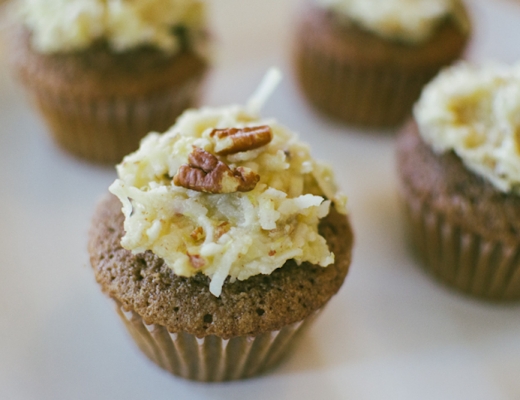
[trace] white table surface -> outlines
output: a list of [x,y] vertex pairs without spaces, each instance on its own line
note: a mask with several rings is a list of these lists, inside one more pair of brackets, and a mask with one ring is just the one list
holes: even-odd
[[[431,280],[416,264],[405,243],[397,195],[392,136],[369,135],[329,122],[314,113],[299,95],[291,75],[290,59],[292,16],[298,0],[216,0],[212,2],[213,25],[218,37],[217,59],[204,102],[212,106],[245,101],[270,65],[278,65],[285,72],[285,80],[266,106],[263,115],[272,116],[298,132],[312,145],[314,155],[333,164],[340,184],[349,197],[349,207],[356,234],[354,260],[346,283],[292,355],[281,367],[261,378],[224,384],[197,384],[174,378],[151,364],[135,347],[96,284],[88,263],[86,244],[89,222],[95,203],[115,177],[114,170],[85,164],[61,152],[51,142],[41,121],[29,107],[20,87],[10,77],[2,48],[0,58],[0,399],[17,400],[38,399],[191,399],[424,399],[520,399],[520,306],[490,305],[455,294]],[[495,59],[510,62],[520,59],[520,4],[505,0],[473,0],[471,6],[476,30],[468,57],[473,60]]]

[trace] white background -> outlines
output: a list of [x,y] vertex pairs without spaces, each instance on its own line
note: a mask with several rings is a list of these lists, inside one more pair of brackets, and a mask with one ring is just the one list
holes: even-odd
[[[333,164],[340,184],[349,197],[349,207],[356,234],[354,261],[345,285],[292,355],[281,367],[261,378],[224,384],[197,384],[174,378],[153,365],[138,352],[95,283],[86,252],[87,230],[96,200],[104,194],[115,177],[114,169],[88,165],[63,153],[53,145],[38,117],[29,107],[21,89],[8,74],[5,49],[0,49],[0,400],[43,399],[271,399],[520,399],[520,307],[516,305],[493,305],[460,296],[432,281],[416,264],[406,246],[397,198],[393,135],[371,135],[334,124],[315,114],[298,94],[291,72],[290,62],[293,16],[298,0],[214,0],[211,13],[217,43],[216,60],[204,102],[210,106],[246,101],[269,66],[281,66],[286,78],[265,108],[263,116],[272,116],[298,132],[313,148],[314,155]],[[499,0],[475,0],[470,3],[476,29],[468,57],[474,60],[496,59],[513,63],[520,55],[520,4]]]

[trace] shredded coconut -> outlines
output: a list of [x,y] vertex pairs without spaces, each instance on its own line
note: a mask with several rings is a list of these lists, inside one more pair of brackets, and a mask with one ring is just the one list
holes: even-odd
[[485,178],[501,191],[507,192],[512,191],[520,193],[520,64],[510,66],[495,64],[483,66],[474,66],[467,64],[461,64],[444,71],[425,88],[414,112],[422,137],[438,154],[453,150],[469,169]]
[[419,43],[425,41],[432,36],[441,20],[449,16],[454,16],[464,29],[468,28],[469,22],[462,8],[461,0],[314,0],[319,4],[355,22],[371,32],[386,38],[413,43]]

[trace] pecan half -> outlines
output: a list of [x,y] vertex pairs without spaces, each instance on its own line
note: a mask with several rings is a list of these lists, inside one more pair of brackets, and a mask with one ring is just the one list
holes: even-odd
[[173,182],[176,186],[180,186],[201,192],[216,194],[222,193],[245,192],[253,190],[261,177],[249,168],[241,167],[231,170],[228,165],[219,160],[216,156],[199,148],[195,147],[193,151],[189,156],[188,160],[189,164],[182,165],[174,177]]
[[215,153],[223,156],[256,149],[270,143],[273,137],[272,131],[269,126],[264,125],[256,127],[242,128],[215,129],[210,133],[210,137],[215,138]]

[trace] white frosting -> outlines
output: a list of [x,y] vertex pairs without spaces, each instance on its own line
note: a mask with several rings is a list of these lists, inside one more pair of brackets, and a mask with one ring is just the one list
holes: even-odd
[[180,43],[178,37],[171,32],[173,27],[183,27],[188,29],[188,34],[197,35],[204,26],[205,20],[205,6],[201,0],[20,0],[16,11],[24,23],[32,31],[32,43],[35,49],[44,53],[79,50],[85,48],[100,38],[106,38],[114,51],[122,51],[145,44],[155,46],[169,53],[174,53],[179,50]]
[[460,0],[314,0],[321,5],[355,22],[364,28],[382,37],[414,43],[425,41],[433,34],[440,21],[450,15],[459,15],[461,5]]
[[444,71],[425,88],[415,108],[415,115],[422,137],[436,152],[441,153],[453,150],[470,170],[484,177],[498,189],[505,192],[511,191],[520,192],[520,64],[512,66],[501,65],[473,66],[466,64],[460,64]]
[[[307,261],[324,267],[334,262],[334,255],[329,251],[326,241],[318,232],[318,221],[328,214],[331,200],[337,209],[344,213],[345,198],[338,193],[329,167],[312,159],[307,145],[301,143],[293,133],[273,120],[263,120],[250,108],[233,106],[225,108],[206,108],[185,112],[171,129],[164,134],[151,133],[143,140],[138,151],[126,157],[117,168],[119,177],[109,189],[122,200],[126,234],[122,240],[122,246],[136,253],[150,250],[163,259],[177,275],[191,276],[199,272],[211,277],[210,292],[219,297],[225,278],[244,280],[256,274],[269,274],[290,259],[294,259],[298,264]],[[174,185],[171,180],[181,165],[186,164],[194,146],[215,154],[215,139],[209,135],[213,129],[253,127],[267,125],[272,128],[273,138],[269,144],[254,150],[218,157],[232,168],[247,167],[260,175],[260,181],[252,191],[226,194],[206,194]],[[250,104],[262,102],[261,96]],[[190,257],[196,257],[195,267]]]

